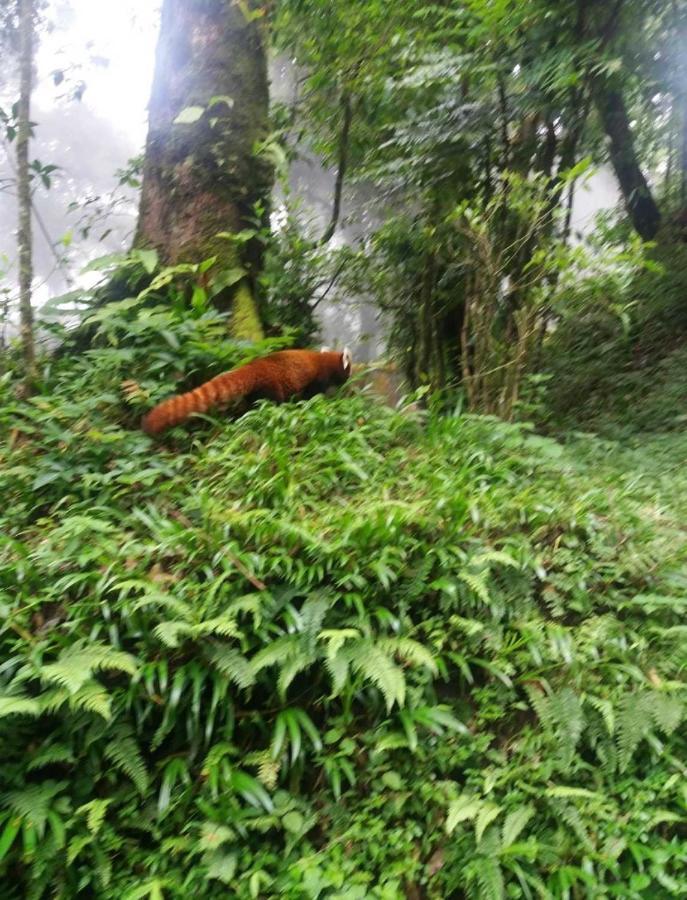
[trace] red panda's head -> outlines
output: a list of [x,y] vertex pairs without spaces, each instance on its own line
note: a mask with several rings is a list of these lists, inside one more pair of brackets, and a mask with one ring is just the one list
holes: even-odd
[[322,347],[320,352],[330,354],[336,357],[337,363],[336,369],[332,374],[331,379],[333,384],[340,385],[347,381],[351,374],[352,360],[350,350],[346,347],[340,352],[335,353],[326,347]]

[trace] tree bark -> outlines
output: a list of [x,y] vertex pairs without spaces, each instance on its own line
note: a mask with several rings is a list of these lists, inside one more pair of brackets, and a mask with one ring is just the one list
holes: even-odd
[[34,0],[20,0],[20,93],[18,107],[18,123],[16,153],[17,158],[18,236],[20,317],[21,342],[25,366],[25,388],[30,391],[36,374],[32,298],[31,290],[33,270],[32,257],[31,196],[29,158],[30,124],[30,98],[32,86],[33,46],[33,26]]
[[256,238],[240,244],[216,236],[221,232],[235,233],[247,228],[255,228],[256,204],[262,223],[267,223],[273,171],[266,159],[255,155],[255,145],[268,134],[268,89],[266,55],[253,0],[164,0],[149,111],[149,128],[144,161],[142,193],[135,246],[156,249],[163,265],[217,256],[216,273],[243,266],[248,274],[241,282],[221,291],[215,300],[221,309],[233,309],[232,330],[235,336],[256,339],[263,336],[255,302],[256,279],[262,264],[262,243]]
[[616,175],[628,214],[637,233],[645,240],[652,240],[656,235],[661,223],[661,215],[638,161],[628,115],[622,94],[617,88],[596,84],[594,88],[594,100],[605,132],[609,139],[610,159]]

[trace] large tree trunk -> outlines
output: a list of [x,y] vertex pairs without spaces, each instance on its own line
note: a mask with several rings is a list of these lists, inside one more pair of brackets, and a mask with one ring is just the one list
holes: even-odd
[[637,233],[645,240],[650,240],[655,237],[661,223],[661,216],[645,177],[639,165],[628,115],[621,92],[617,89],[597,84],[594,89],[594,98],[601,122],[610,144],[610,157],[623,197],[628,214]]
[[254,156],[255,143],[266,137],[268,126],[268,88],[266,58],[258,18],[253,16],[251,0],[164,0],[149,114],[149,129],[145,153],[142,194],[135,246],[156,248],[163,263],[194,262],[217,255],[217,272],[245,266],[248,277],[222,291],[216,299],[221,309],[233,308],[232,331],[235,336],[256,339],[263,335],[255,305],[255,283],[262,259],[260,242],[254,239],[239,246],[216,234],[254,227],[255,204],[261,204],[263,222],[267,221],[273,170],[264,157]]
[[30,99],[32,84],[33,46],[33,0],[21,0],[19,9],[20,17],[20,93],[18,107],[18,123],[16,153],[17,157],[18,237],[20,316],[20,333],[25,366],[25,389],[30,392],[35,376],[35,351],[31,287],[33,271],[32,254],[31,197],[29,161],[30,120]]

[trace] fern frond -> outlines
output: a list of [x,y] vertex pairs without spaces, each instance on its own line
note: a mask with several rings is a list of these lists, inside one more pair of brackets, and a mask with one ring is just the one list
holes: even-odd
[[104,720],[109,720],[111,716],[111,699],[107,692],[100,683],[94,680],[89,680],[81,686],[79,690],[69,697],[69,703],[72,709],[83,709],[101,716]]
[[255,674],[251,664],[239,651],[231,647],[218,644],[212,648],[209,655],[211,661],[217,669],[239,688],[245,690],[251,687],[255,682]]
[[504,821],[502,828],[501,841],[502,849],[506,849],[512,845],[518,838],[534,814],[534,807],[527,805],[514,810],[508,813]]
[[388,638],[377,641],[382,651],[395,655],[405,662],[418,667],[423,667],[429,670],[433,674],[437,675],[437,668],[435,660],[431,652],[423,645],[417,641],[406,637],[401,637],[397,638]]
[[244,758],[244,762],[249,765],[256,765],[258,768],[258,780],[266,787],[268,791],[273,791],[276,786],[281,766],[280,761],[273,759],[270,751],[259,751],[249,754]]
[[41,715],[42,710],[42,706],[39,700],[23,696],[2,696],[0,699],[0,717],[15,715],[27,715],[36,717]]
[[462,571],[456,576],[467,584],[478,598],[486,605],[491,604],[491,599],[484,574]]
[[677,696],[657,691],[654,691],[651,707],[652,715],[656,726],[667,735],[672,734],[677,728],[682,720],[685,709],[684,703]]
[[315,662],[315,658],[304,653],[287,660],[284,664],[281,669],[277,684],[279,694],[282,700],[285,696],[289,686],[297,675],[309,668]]
[[72,647],[62,653],[57,662],[42,666],[39,672],[41,679],[50,683],[55,683],[67,689],[71,694],[75,694],[96,672],[103,670],[112,670],[124,672],[132,676],[136,674],[137,664],[133,656],[125,652],[116,650],[108,646],[94,644],[84,648]]
[[195,636],[211,635],[212,634],[224,637],[239,637],[240,633],[235,618],[224,615],[203,621],[193,628],[193,632]]
[[379,645],[369,640],[360,641],[349,647],[345,651],[353,668],[378,687],[383,696],[388,710],[396,703],[400,706],[404,704],[406,684],[403,671],[396,665],[391,657],[381,649]]
[[43,767],[63,763],[70,763],[74,762],[74,756],[72,748],[65,744],[55,744],[45,748],[39,752],[27,763],[27,771],[34,771]]
[[653,698],[651,694],[633,693],[625,696],[622,701],[617,721],[616,741],[620,755],[620,769],[625,769],[639,744],[648,734],[653,724]]
[[497,860],[491,857],[480,857],[475,863],[477,880],[479,885],[481,900],[502,900],[506,896],[505,891],[505,887],[502,870]]
[[76,814],[85,814],[86,818],[87,826],[91,835],[95,835],[99,832],[105,817],[108,808],[113,801],[112,797],[104,799],[94,799],[76,809]]
[[80,852],[87,846],[92,843],[93,839],[92,835],[88,834],[73,838],[69,843],[67,849],[67,862],[69,866],[74,862]]
[[262,669],[277,665],[283,666],[287,660],[300,652],[299,635],[284,635],[268,645],[252,657],[250,664],[253,674],[257,675]]
[[592,842],[582,820],[579,812],[576,807],[557,800],[550,800],[549,802],[557,819],[565,823],[574,833],[584,848],[589,851],[592,849]]
[[344,628],[342,629],[324,629],[318,635],[319,640],[327,641],[327,648],[326,652],[327,658],[331,658],[335,657],[340,649],[347,640],[360,638],[360,632],[355,628]]
[[506,567],[519,569],[520,565],[513,557],[504,551],[494,550],[490,550],[479,554],[469,560],[470,564],[479,567],[487,566],[493,563]]
[[347,680],[349,671],[349,663],[347,657],[342,653],[332,657],[327,656],[325,659],[325,665],[331,678],[332,684],[330,697],[335,697],[340,694]]
[[190,636],[193,630],[192,626],[185,622],[173,621],[159,623],[153,630],[153,635],[167,647],[173,649],[179,648],[180,643],[180,638]]
[[477,844],[479,844],[488,826],[498,817],[502,810],[502,807],[493,803],[484,803],[478,813],[475,823],[475,839]]
[[482,801],[468,794],[462,794],[454,800],[453,799],[449,805],[445,826],[446,831],[450,836],[460,822],[475,819],[482,807]]
[[129,777],[141,795],[145,795],[148,788],[149,778],[141,752],[137,743],[130,733],[121,729],[104,749],[104,756],[113,763],[113,765]]
[[67,786],[67,782],[62,781],[47,780],[39,784],[28,786],[24,790],[9,792],[3,798],[3,803],[15,814],[29,823],[36,831],[40,838],[44,832],[45,825],[51,812],[53,802],[56,798]]
[[609,735],[613,735],[615,728],[615,711],[612,702],[606,698],[596,697],[587,697],[588,702],[600,713]]

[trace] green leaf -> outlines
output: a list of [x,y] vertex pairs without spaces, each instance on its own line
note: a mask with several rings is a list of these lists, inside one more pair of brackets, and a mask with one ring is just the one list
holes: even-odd
[[156,269],[158,265],[158,254],[156,250],[152,249],[145,250],[143,249],[139,249],[134,252],[141,262],[145,270],[148,274],[152,274]]
[[0,837],[0,862],[7,855],[22,825],[22,819],[19,817],[11,817],[7,823]]
[[403,787],[403,783],[399,773],[392,771],[383,772],[381,777],[384,784],[392,790],[395,791],[400,791]]
[[475,831],[476,843],[480,842],[484,833],[487,828],[498,816],[502,810],[499,805],[491,804],[484,804],[478,813],[475,824]]
[[506,849],[515,843],[525,827],[534,814],[535,810],[532,806],[524,806],[508,813],[503,823],[501,840],[502,848]]
[[210,860],[207,869],[207,878],[218,880],[225,884],[229,885],[233,884],[238,863],[237,855],[233,853],[215,853]]
[[301,813],[297,811],[290,811],[285,814],[282,819],[282,823],[285,829],[286,830],[292,833],[297,833],[301,832],[305,824],[305,820]]
[[483,807],[482,801],[466,794],[462,795],[450,802],[445,826],[447,833],[451,834],[459,823],[466,820],[471,820],[475,818]]
[[192,124],[198,121],[203,115],[205,111],[205,108],[201,106],[192,106],[194,105],[183,108],[173,121],[173,124]]

